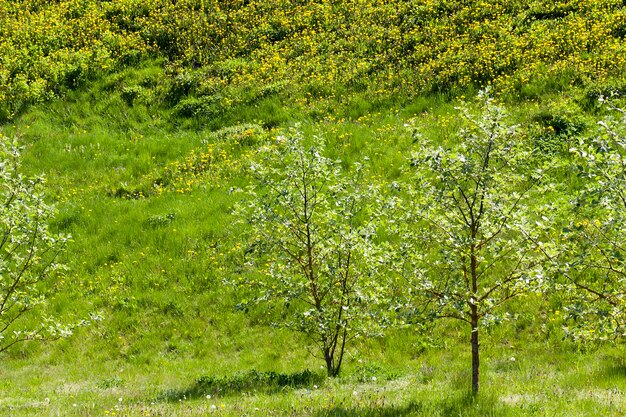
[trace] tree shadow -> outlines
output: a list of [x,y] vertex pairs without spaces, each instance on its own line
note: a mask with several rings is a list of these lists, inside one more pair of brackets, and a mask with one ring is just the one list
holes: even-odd
[[603,362],[602,370],[601,374],[603,379],[607,379],[611,380],[616,379],[622,379],[626,378],[626,363],[623,358],[617,357],[607,357]]
[[381,406],[377,407],[374,405],[370,406],[348,407],[339,406],[328,409],[321,410],[314,414],[315,417],[393,417],[424,416],[426,409],[422,403],[413,402],[402,406]]
[[494,397],[488,396],[475,397],[470,394],[463,394],[437,400],[413,401],[405,405],[398,406],[385,404],[378,399],[367,404],[351,407],[339,406],[318,411],[314,416],[319,417],[429,417],[437,416],[448,417],[504,417],[513,415],[512,409]]
[[267,372],[252,370],[224,377],[204,376],[197,379],[193,384],[186,388],[162,391],[157,397],[157,401],[172,402],[184,399],[191,399],[205,397],[209,395],[213,397],[220,397],[244,393],[274,393],[289,389],[310,387],[323,384],[326,376],[314,373],[307,369],[301,372],[289,373],[278,373],[271,371]]
[[496,396],[492,395],[488,392],[484,392],[475,397],[471,392],[467,392],[460,395],[451,396],[439,402],[435,402],[434,405],[440,411],[440,415],[453,417],[460,416],[468,417],[472,416],[479,417],[505,417],[514,414],[511,407],[504,403]]
[[617,378],[621,379],[626,378],[626,364],[613,364],[615,365],[611,365],[604,368],[603,373],[606,377],[611,378]]

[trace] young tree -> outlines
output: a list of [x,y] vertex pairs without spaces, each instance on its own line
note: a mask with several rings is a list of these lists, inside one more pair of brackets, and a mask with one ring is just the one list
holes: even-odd
[[411,161],[411,182],[407,187],[409,200],[399,205],[406,212],[403,221],[406,227],[400,236],[405,264],[404,272],[414,292],[432,307],[436,317],[456,319],[468,324],[471,332],[472,392],[477,395],[479,388],[479,333],[481,325],[493,318],[499,307],[512,298],[538,289],[543,283],[542,259],[538,254],[548,249],[542,238],[550,227],[549,219],[541,214],[550,207],[541,205],[542,195],[551,186],[545,183],[546,171],[532,150],[518,133],[516,127],[508,123],[504,109],[484,92],[480,92],[482,113],[476,116],[465,107],[460,109],[466,126],[451,143],[439,146],[426,140],[414,129],[416,149]]
[[44,201],[42,178],[26,178],[20,172],[20,149],[15,141],[0,135],[0,325],[0,353],[18,343],[30,340],[48,340],[66,336],[71,333],[71,328],[59,324],[48,318],[42,317],[39,325],[29,328],[25,319],[37,313],[37,309],[45,300],[45,296],[40,285],[64,267],[57,263],[57,257],[66,244],[69,237],[52,233],[48,228],[48,222],[54,214],[54,207]]
[[344,172],[339,161],[324,156],[324,141],[318,137],[313,138],[312,144],[307,147],[301,131],[291,130],[284,136],[278,136],[276,144],[264,148],[252,168],[256,184],[248,190],[248,199],[237,207],[236,214],[250,227],[252,241],[247,250],[258,273],[241,276],[239,284],[253,290],[254,298],[242,304],[263,303],[283,307],[285,311],[277,325],[302,332],[314,343],[325,362],[328,376],[333,377],[339,375],[345,351],[350,340],[373,331],[381,325],[380,320],[376,319],[374,306],[380,301],[381,285],[375,280],[379,254],[373,242],[374,230],[371,206],[374,202],[372,191],[365,183],[363,166],[356,164],[352,172]]
[[571,150],[575,156],[575,169],[582,185],[572,202],[573,219],[569,227],[563,230],[567,248],[560,272],[575,287],[580,290],[578,302],[568,308],[571,318],[575,319],[576,325],[569,330],[573,336],[589,339],[613,339],[626,335],[626,248],[624,244],[626,237],[626,111],[616,106],[609,100],[602,98],[601,102],[611,113],[598,123],[597,135],[592,138],[582,138],[577,146]]

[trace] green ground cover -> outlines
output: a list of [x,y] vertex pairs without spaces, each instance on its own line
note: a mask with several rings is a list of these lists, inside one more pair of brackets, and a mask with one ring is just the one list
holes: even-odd
[[372,180],[385,183],[403,178],[413,140],[405,126],[412,118],[432,141],[447,142],[460,125],[456,106],[488,84],[539,151],[566,160],[570,146],[582,135],[591,134],[603,111],[596,104],[599,95],[624,89],[624,4],[616,1],[550,2],[488,1],[477,4],[458,1],[386,2],[382,1],[318,2],[109,1],[0,2],[0,134],[17,137],[24,146],[24,170],[31,174],[45,174],[48,199],[59,207],[52,229],[73,235],[63,260],[70,268],[63,278],[49,284],[49,300],[44,313],[71,322],[101,311],[102,321],[77,330],[71,338],[45,344],[22,344],[3,354],[0,372],[0,415],[127,416],[246,415],[364,416],[557,416],[624,415],[626,407],[626,371],[621,340],[597,342],[568,339],[561,326],[570,324],[567,294],[531,295],[506,306],[515,319],[490,326],[483,337],[482,393],[477,400],[468,395],[470,354],[467,329],[452,322],[389,329],[382,338],[359,340],[349,352],[340,378],[325,379],[322,361],[311,356],[304,337],[270,326],[280,313],[259,308],[246,312],[237,309],[238,291],[229,283],[242,273],[240,228],[232,216],[232,206],[240,197],[235,190],[251,182],[247,170],[258,148],[272,142],[285,129],[297,123],[306,134],[321,134],[328,140],[327,153],[347,164],[370,158]]

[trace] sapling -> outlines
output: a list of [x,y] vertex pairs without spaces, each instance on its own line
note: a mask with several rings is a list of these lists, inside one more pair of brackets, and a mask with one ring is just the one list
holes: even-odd
[[239,278],[238,285],[252,293],[251,299],[242,300],[241,306],[262,303],[265,307],[272,306],[282,309],[281,317],[273,324],[301,332],[315,345],[315,352],[324,359],[328,376],[334,377],[339,374],[348,345],[353,339],[375,332],[383,324],[377,316],[376,305],[384,300],[383,285],[377,270],[383,256],[375,243],[375,212],[371,206],[376,203],[374,189],[368,185],[364,164],[354,164],[351,171],[344,170],[340,161],[324,156],[325,146],[322,137],[313,137],[307,141],[301,131],[293,128],[261,150],[257,162],[250,167],[255,182],[247,190],[247,197],[236,209],[237,215],[249,230],[245,259],[250,270]]
[[601,97],[600,102],[610,113],[598,123],[598,128],[591,137],[581,137],[578,144],[570,150],[575,157],[573,170],[579,178],[580,187],[572,199],[571,221],[568,227],[563,228],[563,241],[566,248],[559,260],[561,276],[567,278],[567,283],[578,289],[578,301],[566,308],[576,325],[565,328],[571,336],[584,339],[614,339],[626,335],[626,247],[624,243],[626,236],[626,111],[616,105],[613,100]]
[[63,273],[65,266],[58,262],[58,256],[64,250],[69,238],[65,235],[54,233],[50,230],[48,225],[55,212],[54,206],[46,201],[43,190],[44,182],[42,177],[26,177],[21,172],[21,151],[16,141],[0,135],[0,330],[0,353],[18,343],[31,340],[48,340],[69,336],[74,326],[63,325],[48,317],[42,316],[42,305],[46,300],[43,284],[58,277]]
[[540,290],[543,283],[542,251],[550,250],[546,238],[552,223],[546,215],[550,208],[541,204],[550,187],[548,169],[520,134],[518,127],[509,122],[505,110],[483,91],[479,95],[482,111],[476,115],[465,105],[459,109],[464,127],[447,144],[436,144],[423,137],[414,125],[410,125],[416,148],[410,159],[409,181],[405,186],[405,201],[395,204],[403,214],[402,221],[396,222],[399,233],[402,272],[415,299],[412,303],[429,305],[432,316],[459,320],[467,324],[470,335],[472,366],[472,393],[477,394],[479,390],[480,360],[480,329],[487,323],[496,319],[501,306],[514,297]]

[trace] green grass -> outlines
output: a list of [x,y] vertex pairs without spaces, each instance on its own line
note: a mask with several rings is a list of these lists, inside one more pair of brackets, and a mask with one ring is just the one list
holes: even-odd
[[[102,312],[103,320],[78,330],[72,338],[42,345],[24,344],[4,354],[0,377],[0,414],[18,416],[44,415],[57,416],[180,416],[213,414],[227,416],[560,416],[623,415],[626,411],[626,368],[618,344],[579,346],[562,338],[559,298],[528,297],[509,305],[519,320],[489,328],[482,340],[482,392],[478,400],[469,396],[469,330],[444,321],[428,331],[418,328],[390,330],[383,339],[359,340],[347,355],[343,376],[336,380],[323,379],[322,361],[311,356],[303,336],[276,329],[268,323],[277,314],[259,309],[246,313],[234,309],[238,299],[228,281],[242,272],[235,248],[240,232],[230,213],[238,194],[232,191],[249,183],[244,170],[257,147],[271,140],[280,130],[299,122],[306,133],[326,136],[329,154],[349,164],[370,157],[374,178],[389,181],[402,177],[412,143],[404,124],[415,118],[426,136],[440,142],[451,139],[457,126],[455,93],[424,95],[407,99],[397,95],[373,99],[364,93],[345,91],[344,95],[305,102],[304,97],[283,102],[284,96],[272,95],[256,100],[243,100],[233,108],[183,117],[165,99],[158,82],[164,73],[162,61],[147,61],[141,67],[111,74],[58,100],[34,106],[0,131],[18,137],[25,146],[25,171],[45,174],[50,199],[58,202],[59,213],[52,227],[74,238],[63,259],[71,269],[61,281],[49,284],[50,297],[46,313],[74,322],[93,312]],[[568,143],[595,125],[596,109],[588,107],[593,88],[557,85],[529,85],[525,100],[509,102],[514,117],[547,152],[566,156]],[[297,384],[277,384],[268,375],[297,376],[310,369],[312,377]],[[196,164],[203,153],[211,160],[192,174],[186,164]],[[471,98],[475,91],[468,89],[457,92]]]
[[[206,358],[179,358],[157,357],[150,363],[134,363],[123,359],[91,362],[85,357],[55,361],[43,354],[34,359],[12,359],[3,373],[12,377],[4,379],[2,409],[15,415],[95,415],[112,414],[133,416],[150,415],[204,415],[209,412],[225,416],[258,415],[347,416],[548,416],[622,415],[626,409],[623,393],[626,383],[626,375],[619,351],[610,349],[591,353],[563,351],[553,345],[548,352],[535,344],[513,354],[510,348],[496,344],[496,348],[487,348],[483,368],[483,394],[476,400],[467,392],[467,354],[460,345],[445,351],[434,349],[406,362],[404,367],[393,369],[384,364],[353,363],[343,377],[336,380],[324,380],[321,369],[315,377],[296,385],[259,386],[257,380],[271,371],[252,372],[262,366],[263,358],[257,358],[255,365],[233,358],[222,358],[230,368]],[[230,384],[230,391],[219,391],[213,386],[209,392],[197,389],[199,380]],[[303,362],[289,361],[284,377],[303,375]],[[285,357],[264,365],[275,369],[286,365]],[[368,368],[370,372],[359,372],[359,368]],[[394,350],[392,356],[403,354]],[[69,348],[68,355],[75,353]]]

